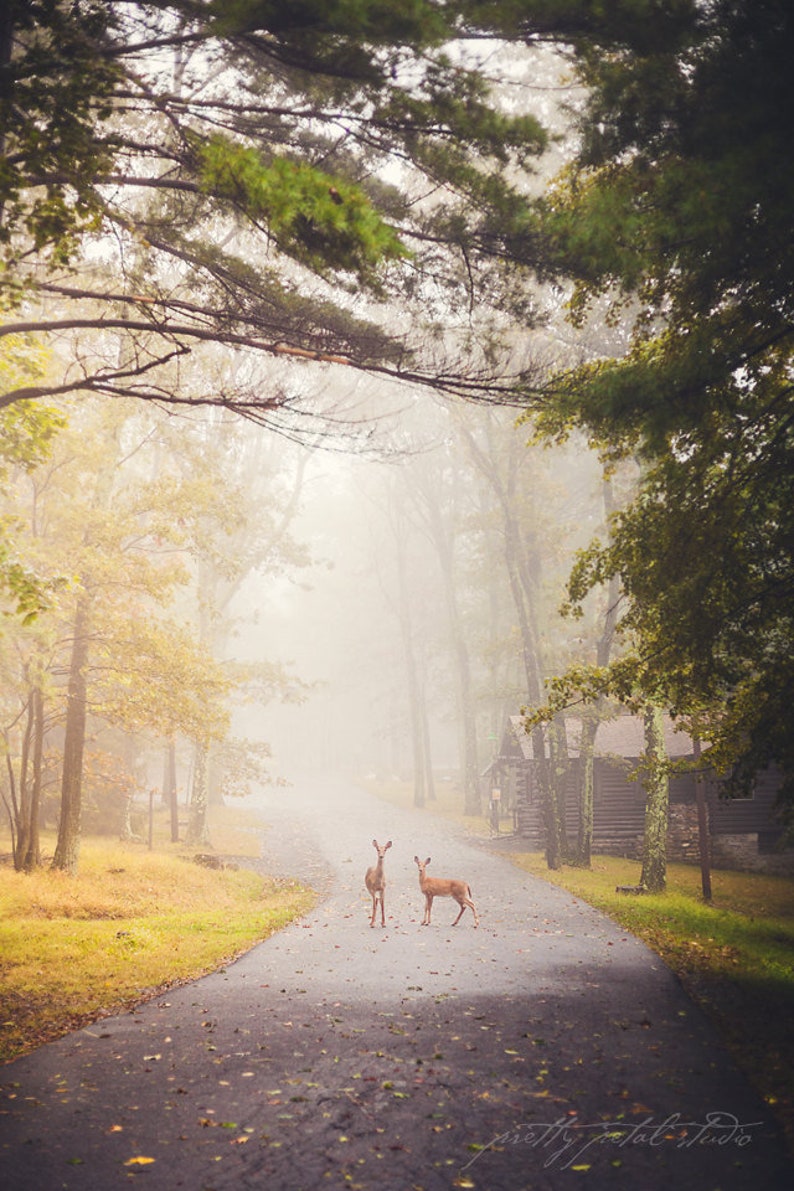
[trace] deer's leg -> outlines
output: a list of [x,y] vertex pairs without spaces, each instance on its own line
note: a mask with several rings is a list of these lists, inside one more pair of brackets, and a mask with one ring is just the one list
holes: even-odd
[[380,905],[381,911],[382,927],[385,927],[385,916],[384,893],[383,889],[380,894]]
[[430,925],[430,920],[433,896],[425,894],[425,910],[422,922],[422,925]]
[[457,924],[464,912],[466,907],[466,903],[461,901],[460,905],[460,909],[458,914],[452,925],[453,926],[457,925]]

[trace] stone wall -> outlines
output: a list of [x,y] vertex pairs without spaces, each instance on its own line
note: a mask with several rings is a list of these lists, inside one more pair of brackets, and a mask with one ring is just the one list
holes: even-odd
[[699,863],[699,839],[697,809],[695,803],[671,803],[669,810],[667,845],[667,860]]

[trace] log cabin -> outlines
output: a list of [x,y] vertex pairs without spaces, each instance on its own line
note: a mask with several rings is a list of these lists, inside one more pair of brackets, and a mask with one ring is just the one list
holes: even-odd
[[[719,779],[707,766],[705,745],[699,772],[671,773],[667,859],[699,863],[696,782],[702,781],[706,795],[711,862],[716,867],[775,872],[794,872],[794,848],[786,845],[786,832],[777,803],[780,780],[772,769],[759,774],[748,798],[721,797]],[[645,748],[642,716],[622,714],[598,724],[593,769],[593,852],[635,858],[641,857],[644,823],[645,793],[635,771]],[[485,773],[490,787],[500,790],[500,816],[507,816],[513,833],[527,842],[527,850],[543,850],[544,832],[532,737],[525,731],[522,716],[509,716],[496,757]],[[570,717],[565,723],[567,759],[563,781],[567,838],[575,840],[578,834],[581,763],[578,746],[582,721]],[[693,759],[695,746],[691,738],[665,717],[665,741],[671,760]]]

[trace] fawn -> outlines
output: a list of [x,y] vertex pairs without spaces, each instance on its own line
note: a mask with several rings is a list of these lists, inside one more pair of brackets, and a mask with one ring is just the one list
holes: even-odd
[[422,925],[429,925],[430,921],[433,898],[437,896],[450,896],[460,905],[460,911],[452,926],[456,925],[467,907],[471,909],[474,916],[474,926],[478,926],[479,920],[470,887],[467,882],[461,880],[426,877],[426,869],[431,861],[430,856],[423,863],[416,855],[414,859],[419,869],[419,884],[425,899],[425,908]]
[[384,892],[386,884],[384,870],[384,860],[386,852],[393,845],[390,839],[382,848],[374,838],[372,842],[377,852],[378,858],[376,865],[369,867],[365,875],[365,884],[372,898],[372,913],[369,926],[374,927],[378,900],[380,903],[382,926],[385,926]]

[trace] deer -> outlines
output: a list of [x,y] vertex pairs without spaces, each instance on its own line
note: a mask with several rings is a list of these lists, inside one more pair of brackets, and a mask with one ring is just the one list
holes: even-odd
[[368,868],[365,875],[365,885],[372,898],[372,913],[370,921],[370,927],[374,927],[378,901],[380,903],[382,927],[385,927],[385,915],[384,902],[385,884],[384,862],[386,851],[392,847],[391,839],[381,847],[374,838],[372,842],[377,852],[378,858],[376,864]]
[[423,862],[415,855],[414,860],[419,870],[419,882],[420,888],[425,898],[425,908],[422,925],[430,925],[432,904],[434,897],[450,896],[461,906],[457,917],[451,925],[456,926],[466,908],[470,908],[474,916],[474,923],[475,929],[479,924],[479,919],[469,884],[463,880],[430,877],[426,876],[426,869],[431,861],[430,856]]

